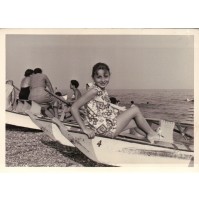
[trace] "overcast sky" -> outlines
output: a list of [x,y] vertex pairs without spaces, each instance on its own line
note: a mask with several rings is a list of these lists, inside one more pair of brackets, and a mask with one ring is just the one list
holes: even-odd
[[194,51],[193,46],[194,40],[193,36],[167,35],[94,35],[6,35],[6,79],[12,79],[18,88],[25,71],[28,68],[42,68],[43,72],[48,75],[52,83],[53,87],[57,87],[60,89],[69,88],[69,83],[71,79],[77,79],[80,84],[80,88],[85,88],[85,84],[91,80],[91,76],[92,66],[98,62],[104,62],[109,65],[111,72],[111,78],[109,88],[114,89],[193,89],[194,85]]

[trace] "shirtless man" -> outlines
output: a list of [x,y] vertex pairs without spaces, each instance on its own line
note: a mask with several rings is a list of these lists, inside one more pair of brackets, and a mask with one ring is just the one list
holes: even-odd
[[[71,105],[78,99],[81,97],[81,93],[79,89],[78,90],[79,84],[80,83],[76,80],[71,80],[70,84],[70,88],[73,90],[73,94],[71,98],[72,99],[67,100]],[[66,116],[66,113],[69,113],[70,114],[69,117],[72,116],[70,112],[71,112],[71,107],[67,105],[68,106],[65,106],[61,116],[60,119],[62,121],[63,121],[65,116]]]

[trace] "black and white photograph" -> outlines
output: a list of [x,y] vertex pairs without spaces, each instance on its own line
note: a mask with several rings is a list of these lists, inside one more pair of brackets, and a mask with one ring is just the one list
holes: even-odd
[[5,55],[5,167],[128,167],[132,168],[147,167],[163,167],[194,168],[197,163],[195,156],[197,146],[194,142],[196,137],[195,120],[194,68],[196,70],[196,54],[197,48],[196,44],[199,32],[195,29],[47,29],[9,29],[4,31]]

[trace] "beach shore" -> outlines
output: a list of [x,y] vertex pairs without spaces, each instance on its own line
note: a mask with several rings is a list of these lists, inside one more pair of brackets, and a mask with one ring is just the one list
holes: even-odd
[[84,155],[76,148],[62,145],[59,143],[51,140],[48,136],[44,135],[42,131],[34,130],[8,125],[6,125],[6,167],[110,167],[103,164],[96,163],[89,159]]

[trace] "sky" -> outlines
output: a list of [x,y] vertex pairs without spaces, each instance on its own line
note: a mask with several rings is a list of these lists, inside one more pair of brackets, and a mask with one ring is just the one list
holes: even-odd
[[26,69],[31,68],[41,68],[51,81],[53,86],[62,89],[69,88],[70,79],[75,79],[79,81],[80,85],[80,89],[85,88],[86,83],[92,81],[91,77],[92,67],[98,62],[104,62],[110,67],[111,73],[111,78],[109,86],[110,89],[194,89],[194,38],[190,35],[35,35],[30,35],[20,34],[18,35],[10,34],[6,36],[6,79],[12,79],[16,86],[20,87],[20,83]]

